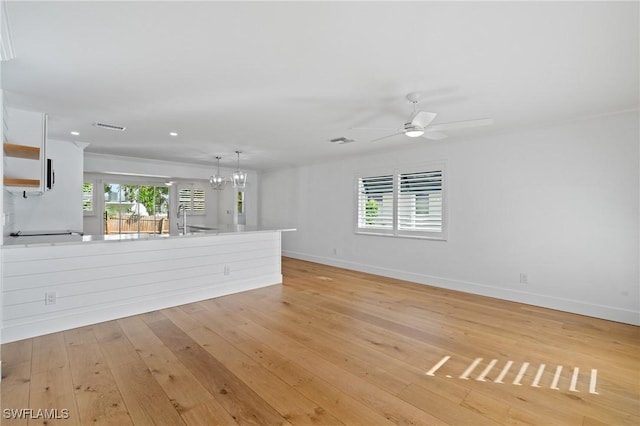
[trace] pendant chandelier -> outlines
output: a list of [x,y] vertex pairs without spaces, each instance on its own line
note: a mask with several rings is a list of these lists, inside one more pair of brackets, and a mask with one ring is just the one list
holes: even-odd
[[239,189],[245,188],[247,179],[247,173],[240,170],[240,157],[241,151],[234,151],[237,155],[237,169],[233,172],[231,177],[233,186],[235,188],[241,188]]
[[237,167],[230,177],[227,177],[220,174],[220,161],[222,157],[218,156],[215,157],[217,161],[217,171],[215,175],[211,176],[209,180],[212,188],[215,190],[222,190],[225,186],[228,181],[232,182],[234,188],[242,189],[246,187],[247,177],[247,173],[240,170],[240,158],[241,151],[234,151],[237,155]]
[[217,162],[217,170],[216,174],[210,177],[210,183],[213,189],[216,190],[222,190],[224,187],[226,183],[227,179],[223,176],[220,173],[220,161],[221,157],[220,156],[216,156]]

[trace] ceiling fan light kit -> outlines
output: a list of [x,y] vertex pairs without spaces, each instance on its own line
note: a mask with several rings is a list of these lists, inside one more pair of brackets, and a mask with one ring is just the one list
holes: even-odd
[[421,126],[414,125],[411,123],[405,123],[405,127],[404,132],[406,136],[413,138],[422,136],[424,134],[424,130]]

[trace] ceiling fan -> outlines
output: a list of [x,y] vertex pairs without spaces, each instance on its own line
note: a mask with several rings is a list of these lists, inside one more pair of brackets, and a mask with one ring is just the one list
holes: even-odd
[[413,105],[413,113],[409,119],[401,129],[395,128],[351,128],[354,130],[387,130],[394,131],[394,133],[372,140],[372,142],[381,140],[403,134],[409,137],[421,137],[432,140],[440,140],[448,137],[443,131],[480,126],[489,125],[493,124],[493,119],[488,118],[451,122],[445,123],[431,124],[437,115],[436,113],[421,111],[416,111],[416,107],[420,100],[420,95],[417,91],[407,94],[407,98]]

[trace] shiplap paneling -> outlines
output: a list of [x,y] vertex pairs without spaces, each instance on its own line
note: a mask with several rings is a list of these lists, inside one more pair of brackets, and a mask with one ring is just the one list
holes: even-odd
[[[135,314],[275,284],[282,283],[280,231],[265,232],[201,236],[190,238],[167,238],[25,247],[3,247],[3,343]],[[45,305],[45,295],[49,292],[56,292],[57,304]]]

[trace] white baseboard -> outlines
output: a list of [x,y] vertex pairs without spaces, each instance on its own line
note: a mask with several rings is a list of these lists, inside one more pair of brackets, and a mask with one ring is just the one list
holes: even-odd
[[281,255],[288,257],[387,277],[458,291],[516,302],[593,317],[634,325],[640,325],[640,312],[613,306],[608,306],[582,301],[497,287],[478,283],[420,274],[328,257],[317,256],[299,252],[283,250]]
[[195,302],[282,283],[282,274],[268,276],[241,281],[236,281],[223,285],[170,292],[159,296],[148,296],[136,298],[126,302],[114,303],[83,310],[64,311],[59,317],[44,320],[36,318],[32,321],[21,321],[9,324],[5,323],[2,332],[2,343],[5,343],[57,332],[153,311]]

